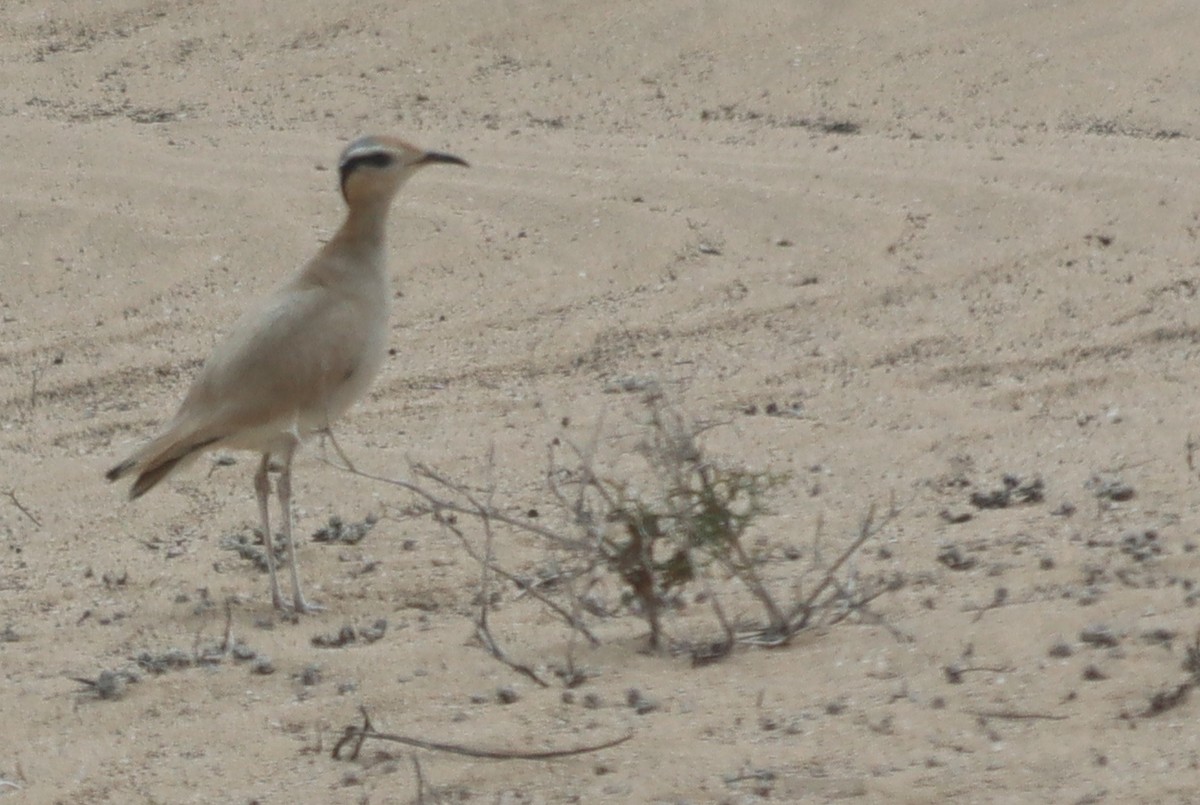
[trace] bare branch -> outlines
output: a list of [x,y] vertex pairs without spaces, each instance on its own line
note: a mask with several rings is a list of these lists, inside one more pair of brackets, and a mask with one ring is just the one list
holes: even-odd
[[438,751],[476,758],[502,760],[546,760],[595,752],[625,743],[633,737],[632,731],[621,737],[600,743],[558,750],[510,750],[475,748],[460,744],[433,741],[396,734],[382,733],[373,728],[365,707],[359,709],[364,720],[360,726],[347,726],[332,752],[333,759],[342,759],[342,751],[349,745],[350,751],[345,759],[356,760],[363,744],[368,739],[384,740],[431,751]]
[[27,508],[20,502],[16,495],[15,489],[9,489],[3,493],[12,503],[16,508],[38,527],[42,527],[41,521]]
[[482,520],[485,534],[484,560],[480,563],[481,567],[480,598],[480,612],[476,622],[476,636],[487,651],[496,659],[513,670],[527,677],[543,688],[550,685],[540,678],[533,669],[526,665],[512,660],[503,650],[491,632],[488,621],[491,599],[491,569],[493,565],[493,534],[489,520],[485,516]]
[[897,512],[893,502],[884,518],[875,524],[875,506],[872,504],[862,522],[858,536],[838,557],[826,571],[822,580],[807,598],[797,604],[787,617],[788,633],[793,634],[808,626],[816,603],[828,587],[836,581],[836,575],[844,563],[896,516]]

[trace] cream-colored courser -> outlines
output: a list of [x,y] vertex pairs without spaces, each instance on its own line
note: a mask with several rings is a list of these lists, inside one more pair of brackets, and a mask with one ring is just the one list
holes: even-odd
[[308,436],[323,431],[369,388],[387,356],[389,294],[384,251],[386,222],[391,201],[404,182],[421,167],[433,164],[468,164],[449,154],[421,150],[395,137],[367,136],[354,141],[343,151],[339,163],[341,190],[349,211],[340,229],[315,257],[257,307],[245,314],[210,356],[172,419],[158,436],[105,474],[110,481],[136,473],[129,498],[137,498],[205,451],[223,448],[258,452],[262,457],[254,480],[270,578],[272,602],[280,610],[286,606],[278,585],[269,519],[269,470],[277,467],[283,533],[289,552],[294,608],[298,613],[315,609],[303,597],[298,576],[291,513],[291,463],[298,445]]

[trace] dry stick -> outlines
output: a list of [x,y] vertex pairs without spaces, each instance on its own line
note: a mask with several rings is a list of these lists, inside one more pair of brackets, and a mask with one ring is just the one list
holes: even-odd
[[982,718],[993,718],[1009,720],[1065,720],[1070,717],[1064,715],[1006,710],[983,710],[967,709],[962,712]]
[[481,600],[480,613],[476,623],[476,636],[487,651],[496,659],[513,670],[527,677],[542,687],[549,687],[548,683],[541,679],[529,666],[512,660],[500,646],[491,633],[488,622],[490,607],[491,576],[490,569],[492,562],[492,532],[489,520],[485,515],[482,519],[485,536],[485,561],[481,563]]
[[875,507],[872,503],[862,522],[859,535],[842,553],[827,570],[824,577],[817,587],[806,599],[795,606],[787,618],[788,634],[794,634],[807,626],[816,601],[835,580],[835,576],[840,567],[886,524],[896,515],[893,507],[877,526],[873,527]]
[[[514,574],[491,562],[490,570],[494,573],[513,583],[553,611],[568,625],[586,637],[591,645],[596,646],[600,645],[600,641],[586,626],[582,621],[532,586],[528,585]],[[461,530],[435,510],[429,511],[441,525],[455,535],[471,558],[482,564],[487,560],[478,554]],[[484,517],[476,512],[473,516]]]
[[461,486],[456,485],[421,464],[412,465],[416,472],[462,495],[472,505],[466,506],[454,501],[437,497],[417,484],[364,471],[340,466],[322,458],[318,458],[324,463],[352,474],[407,490],[424,499],[435,510],[441,510],[478,517],[484,513],[493,520],[545,538],[555,543],[571,548],[578,547],[577,543],[550,529],[512,517],[494,509],[490,510],[480,504]]
[[735,632],[727,618],[715,592],[710,591],[709,596],[710,603],[719,622],[725,634],[727,645],[732,646],[735,641]]
[[[836,624],[843,620],[853,612],[861,612],[874,616],[879,622],[883,623],[883,618],[869,608],[869,604],[886,593],[898,590],[902,586],[894,582],[887,582],[881,584],[871,592],[861,595],[858,599],[853,599],[845,610],[832,616],[826,625],[831,626]],[[893,631],[893,636],[899,638],[903,637],[907,641],[911,641],[911,638],[905,637],[898,631],[889,626],[888,628]],[[847,592],[838,584],[838,589],[845,597],[849,597]]]
[[475,748],[459,744],[431,741],[401,735],[377,732],[372,725],[365,707],[359,707],[364,721],[360,727],[348,726],[332,751],[332,758],[341,759],[342,749],[349,744],[353,744],[347,759],[356,760],[363,744],[368,739],[385,740],[432,751],[438,751],[476,758],[504,760],[544,760],[590,753],[620,745],[634,737],[632,732],[621,737],[597,744],[558,750],[526,751],[516,750],[494,750]]
[[228,597],[225,602],[225,622],[222,646],[222,654],[228,654],[231,650],[233,646],[232,629],[232,601]]
[[[568,545],[577,548],[578,544],[548,529],[504,515],[489,503],[485,504],[478,501],[461,485],[453,482],[424,465],[416,464],[413,467],[414,472],[466,498],[473,508],[458,507],[455,511],[475,516],[484,522],[485,532],[490,532],[490,522],[494,520],[540,536],[549,536],[560,544]],[[593,645],[599,645],[599,641],[578,619],[573,617],[564,609],[530,587],[526,587],[530,594],[551,608],[571,626],[584,634]],[[514,582],[518,581],[513,575],[503,571],[488,559],[480,560],[460,530],[452,529],[476,561],[484,561],[490,569],[496,570]],[[406,485],[433,503],[434,497],[425,492],[419,491],[414,485]]]
[[[494,563],[493,534],[490,518],[484,513],[481,518],[484,535],[484,560],[481,565],[480,597],[481,601],[479,617],[476,622],[476,637],[492,656],[515,671],[529,678],[542,687],[550,687],[529,666],[513,661],[502,649],[490,630],[489,619],[491,600],[491,569]],[[487,461],[488,480],[486,510],[494,510],[495,475],[495,446],[494,441],[489,446]],[[465,536],[456,528],[461,540],[466,544]]]
[[39,528],[42,526],[41,521],[28,509],[18,500],[14,488],[4,491],[4,495],[9,498],[13,505]]
[[[580,491],[578,502],[571,510],[579,514],[583,509],[586,490],[590,488],[597,492],[610,510],[617,510],[619,505],[601,479],[594,472],[594,457],[599,439],[599,425],[586,449],[582,449],[569,439],[562,440],[575,454],[578,460],[582,477],[579,483]],[[595,523],[588,520],[587,531],[600,543],[604,542],[601,530],[594,529]],[[553,468],[553,446],[552,444],[550,459]]]
[[[727,568],[749,588],[752,595],[757,598],[766,610],[770,623],[770,628],[780,632],[787,628],[788,622],[775,600],[757,572],[751,559],[746,553],[740,541],[740,535],[735,535],[727,541],[736,555],[736,563],[723,553],[720,558]],[[709,466],[697,466],[696,471],[707,493],[714,491]]]
[[31,414],[36,407],[38,396],[38,384],[40,379],[47,367],[43,365],[39,365],[32,370],[31,377],[31,383],[29,399],[29,409]]

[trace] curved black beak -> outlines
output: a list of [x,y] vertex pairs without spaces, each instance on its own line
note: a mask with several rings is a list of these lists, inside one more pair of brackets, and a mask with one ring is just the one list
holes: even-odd
[[422,165],[438,163],[459,165],[465,167],[469,167],[469,163],[459,157],[445,153],[432,151],[427,153],[416,163]]

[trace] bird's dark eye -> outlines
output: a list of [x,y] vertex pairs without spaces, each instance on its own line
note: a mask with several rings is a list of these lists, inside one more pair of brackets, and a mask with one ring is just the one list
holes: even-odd
[[343,185],[351,174],[360,167],[367,166],[378,168],[385,168],[392,164],[394,160],[393,155],[384,151],[372,151],[364,154],[354,156],[346,160],[340,167],[340,180]]

